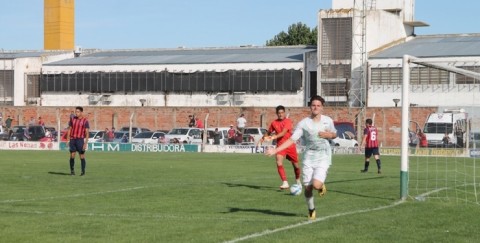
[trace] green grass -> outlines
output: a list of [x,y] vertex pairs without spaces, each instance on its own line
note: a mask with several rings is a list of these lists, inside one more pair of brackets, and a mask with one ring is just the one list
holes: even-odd
[[[67,152],[9,151],[0,151],[0,242],[220,242],[236,240],[246,236],[245,242],[476,242],[480,236],[478,226],[480,211],[479,205],[437,200],[421,202],[410,200],[397,205],[400,194],[400,157],[382,156],[383,174],[379,175],[373,172],[365,174],[358,173],[363,166],[363,159],[361,155],[334,156],[334,161],[327,178],[328,194],[322,198],[315,197],[318,221],[307,223],[305,202],[303,196],[292,196],[278,189],[280,182],[273,159],[262,155],[245,154],[165,153],[123,153],[87,152],[87,175],[83,177],[78,176],[80,160],[76,160],[77,176],[69,176],[68,156]],[[287,165],[287,175],[293,183],[293,170]]]

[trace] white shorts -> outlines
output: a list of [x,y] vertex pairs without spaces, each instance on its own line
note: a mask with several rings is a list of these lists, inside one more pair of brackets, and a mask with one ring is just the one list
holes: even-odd
[[303,182],[304,186],[312,185],[313,184],[313,180],[317,180],[322,182],[323,183],[325,182],[327,175],[329,167],[329,165],[325,163],[316,166],[308,165],[303,164],[302,173]]

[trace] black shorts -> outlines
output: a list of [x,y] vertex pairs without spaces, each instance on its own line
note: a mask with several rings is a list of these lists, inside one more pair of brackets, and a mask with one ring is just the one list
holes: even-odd
[[372,154],[375,155],[380,155],[379,152],[379,148],[377,147],[373,148],[365,148],[365,156],[366,158],[370,158]]
[[80,138],[76,139],[71,139],[69,143],[71,153],[75,152],[79,152],[79,154],[84,154],[85,152],[85,150],[83,150],[84,142],[85,144],[84,138]]

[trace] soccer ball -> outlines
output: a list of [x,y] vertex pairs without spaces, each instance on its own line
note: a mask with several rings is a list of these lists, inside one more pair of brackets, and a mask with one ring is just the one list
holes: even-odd
[[298,184],[293,184],[290,188],[290,194],[296,196],[301,194],[302,190],[302,186]]

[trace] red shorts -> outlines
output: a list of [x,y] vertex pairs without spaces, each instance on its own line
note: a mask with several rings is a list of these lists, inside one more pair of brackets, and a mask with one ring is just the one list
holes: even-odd
[[278,154],[284,156],[293,163],[298,163],[298,157],[297,150],[295,144],[293,144],[287,148],[277,153]]

